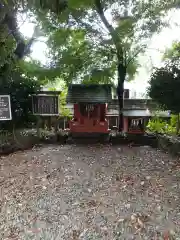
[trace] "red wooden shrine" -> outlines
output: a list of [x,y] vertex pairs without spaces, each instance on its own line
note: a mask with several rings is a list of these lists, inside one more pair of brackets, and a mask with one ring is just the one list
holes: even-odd
[[112,101],[111,89],[111,85],[88,85],[74,84],[69,87],[68,91],[67,102],[70,102],[74,104],[74,110],[73,119],[69,123],[69,130],[71,134],[83,133],[94,134],[108,134],[110,131],[106,117],[107,115],[107,110],[108,102]]
[[[118,106],[118,101],[114,99],[112,101],[112,89],[111,85],[106,84],[98,85],[91,85],[73,84],[68,87],[67,103],[73,103],[73,117],[69,124],[69,130],[71,134],[80,133],[85,133],[105,134],[109,134],[111,130],[118,130],[118,121],[119,117]],[[123,115],[124,127],[123,132],[129,134],[140,135],[145,133],[145,127],[151,115],[147,110],[146,102],[148,100],[136,99],[129,99],[129,90],[126,89],[124,96],[124,108]],[[112,124],[111,118],[114,118],[116,121],[115,125]]]
[[106,117],[107,109],[107,105],[105,104],[84,104],[80,103],[82,104],[74,104],[74,116],[72,120],[71,120],[69,124],[70,132],[75,133],[109,133],[108,121],[107,121]]
[[142,117],[138,117],[140,118],[136,117],[135,118],[127,117],[129,118],[124,117],[124,122],[126,119],[126,125],[124,127],[128,134],[144,134],[145,132],[145,125],[144,120],[146,120]]

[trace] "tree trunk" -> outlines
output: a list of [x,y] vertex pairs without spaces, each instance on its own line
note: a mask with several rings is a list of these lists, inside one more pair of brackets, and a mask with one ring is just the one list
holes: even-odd
[[178,136],[180,129],[180,114],[177,115],[177,120],[176,133]]
[[110,34],[115,47],[118,61],[118,82],[117,91],[119,107],[119,125],[118,129],[120,133],[121,132],[123,131],[123,103],[124,87],[124,83],[126,75],[126,64],[124,60],[126,60],[123,50],[122,43],[117,32],[113,27],[108,21],[105,16],[104,13],[103,5],[101,0],[94,0],[95,6],[96,6],[96,10],[99,16],[106,27]]
[[117,93],[118,97],[119,113],[119,121],[118,128],[119,132],[122,132],[124,128],[123,115],[124,99],[124,83],[126,75],[126,68],[123,64],[119,63],[118,66],[118,80]]
[[[13,36],[15,41],[16,41],[16,47],[14,51],[14,53],[18,60],[23,58],[30,53],[30,51],[31,47],[34,42],[35,39],[34,36],[26,43],[25,39],[24,38],[19,29],[18,24],[17,17],[18,13],[16,10],[12,10],[8,9],[6,13],[5,12],[4,17],[5,18],[1,19],[1,24],[3,24],[7,25],[9,32],[5,38],[6,38],[10,35],[12,35]],[[12,59],[12,56],[8,56],[11,57]]]

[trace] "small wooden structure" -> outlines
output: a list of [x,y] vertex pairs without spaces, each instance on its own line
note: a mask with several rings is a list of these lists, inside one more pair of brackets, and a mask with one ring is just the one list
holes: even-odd
[[[128,94],[124,96],[124,108],[123,112],[124,120],[124,133],[131,134],[144,134],[149,119],[157,114],[155,111],[156,107],[156,104],[150,99],[129,99]],[[114,130],[118,130],[119,112],[118,100],[116,99],[112,99],[112,101],[108,103],[106,110],[106,117],[105,117],[108,123],[109,129]],[[75,108],[74,110],[74,105],[69,103],[68,105],[67,103],[67,108],[70,112],[70,116],[74,116]],[[159,112],[158,116],[166,119],[170,117],[169,113],[166,111],[161,111],[163,112]],[[65,118],[65,120],[64,119],[66,125],[67,123]]]
[[130,134],[141,135],[145,133],[145,129],[148,121],[150,117],[150,114],[148,110],[136,110],[132,109],[130,110],[125,110],[124,113],[124,132]]
[[73,119],[69,123],[69,131],[72,136],[87,135],[85,136],[95,135],[99,135],[109,134],[110,128],[109,130],[108,123],[106,118],[107,110],[107,106],[109,102],[111,102],[112,98],[111,85],[107,84],[100,85],[98,84],[87,85],[79,84],[73,84],[68,87],[67,103],[74,103],[74,112]]
[[59,91],[40,91],[36,94],[33,94],[32,97],[32,104],[33,114],[37,116],[38,116],[38,120],[37,127],[38,129],[43,126],[44,127],[47,120],[48,124],[47,125],[50,130],[51,126],[52,118],[55,118],[55,129],[56,131],[58,126],[59,110],[59,96],[61,92]]
[[34,94],[33,93],[32,98],[33,114],[35,115],[42,116],[59,116],[59,96],[61,92],[59,91],[40,91],[36,94]]

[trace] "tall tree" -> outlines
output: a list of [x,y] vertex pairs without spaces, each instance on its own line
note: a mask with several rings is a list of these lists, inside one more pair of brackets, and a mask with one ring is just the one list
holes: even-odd
[[31,112],[31,108],[32,102],[30,97],[29,99],[29,94],[36,92],[42,84],[38,78],[38,82],[37,80],[38,75],[36,74],[40,69],[40,65],[34,62],[26,62],[22,59],[29,54],[33,42],[37,36],[37,31],[34,32],[33,36],[29,39],[25,39],[20,32],[18,24],[18,15],[22,9],[22,2],[20,5],[20,1],[0,1],[0,84],[1,94],[11,94],[11,100],[13,122],[1,123],[1,128],[3,124],[7,128],[13,123],[21,125],[26,123],[30,120]]
[[17,59],[21,59],[30,53],[30,49],[33,43],[36,38],[38,33],[37,29],[36,27],[34,33],[32,36],[28,41],[23,37],[19,30],[18,21],[18,15],[22,13],[26,13],[28,19],[32,13],[36,14],[43,11],[44,15],[45,14],[49,11],[58,13],[63,11],[67,6],[67,1],[65,0],[54,1],[52,2],[45,0],[35,0],[37,1],[31,0],[3,0],[1,1],[0,2],[0,29],[2,29],[6,28],[6,35],[2,34],[2,31],[0,32],[1,36],[1,46],[6,44],[6,40],[11,36],[13,37],[15,45],[14,46],[14,55],[8,55],[8,58],[12,60],[13,56]]
[[180,86],[180,69],[174,65],[166,65],[166,66],[155,70],[150,79],[149,96],[154,100],[165,110],[170,110],[172,113],[177,115],[177,133],[179,133],[180,127],[180,104],[179,106],[180,98],[179,90]]

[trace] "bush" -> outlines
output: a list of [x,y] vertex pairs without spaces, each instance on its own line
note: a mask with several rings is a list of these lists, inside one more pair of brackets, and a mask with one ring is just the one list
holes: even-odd
[[147,126],[147,130],[149,130],[151,132],[165,134],[175,134],[176,132],[176,122],[174,116],[172,116],[169,124],[168,122],[156,117],[151,119],[148,124]]
[[6,76],[2,76],[2,74],[0,74],[0,84],[1,94],[4,95],[10,95],[11,99],[11,101],[12,121],[4,121],[0,122],[0,125],[1,129],[5,129],[12,130],[14,126],[18,127],[27,127],[29,123],[35,121],[36,117],[32,115],[32,101],[31,94],[36,93],[40,88],[40,83],[36,80],[26,76],[15,68],[13,72],[11,72]]

